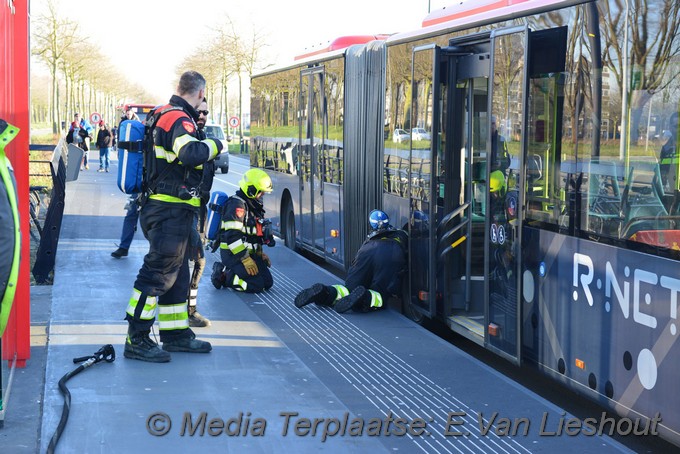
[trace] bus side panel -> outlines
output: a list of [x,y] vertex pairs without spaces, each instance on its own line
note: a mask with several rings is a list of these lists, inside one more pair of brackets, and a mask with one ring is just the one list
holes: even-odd
[[273,187],[273,192],[263,197],[263,203],[266,211],[266,215],[272,222],[274,233],[282,238],[282,209],[286,208],[282,205],[284,201],[292,200],[294,210],[300,209],[297,202],[299,199],[299,179],[297,175],[292,175],[280,172],[270,171],[266,171],[272,179]]
[[326,259],[339,265],[343,265],[344,253],[341,231],[342,221],[341,213],[342,202],[342,186],[337,184],[325,183],[323,192],[325,237],[325,249]]
[[677,443],[680,439],[680,417],[677,411],[680,406],[680,393],[676,392],[680,366],[679,323],[677,317],[680,270],[675,261],[524,226],[522,289],[523,307],[523,351],[526,359],[537,363],[542,371],[629,418],[661,416],[659,428]]

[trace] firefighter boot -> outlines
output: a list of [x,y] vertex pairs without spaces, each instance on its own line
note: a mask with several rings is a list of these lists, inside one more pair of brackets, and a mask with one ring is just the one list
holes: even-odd
[[342,298],[336,302],[335,307],[336,312],[341,313],[345,313],[351,309],[358,310],[361,306],[364,301],[371,294],[362,286],[358,286],[350,292],[350,294]]
[[197,340],[192,332],[190,337],[183,337],[164,341],[162,346],[163,350],[173,352],[203,353],[208,353],[213,349],[209,342]]
[[314,303],[320,304],[329,299],[329,294],[328,290],[325,285],[318,283],[313,285],[313,286],[302,291],[295,297],[294,303],[297,308],[301,308],[309,304]]
[[124,357],[132,359],[137,359],[142,361],[162,363],[163,362],[169,362],[171,358],[170,354],[165,351],[161,350],[156,342],[153,341],[149,336],[149,331],[139,331],[135,332],[129,327],[124,349]]
[[189,306],[188,314],[189,322],[189,327],[209,327],[211,324],[210,320],[203,316],[197,311],[196,306]]
[[214,287],[219,290],[224,286],[226,278],[224,271],[224,265],[220,262],[216,262],[213,264],[213,268],[211,276],[211,282]]

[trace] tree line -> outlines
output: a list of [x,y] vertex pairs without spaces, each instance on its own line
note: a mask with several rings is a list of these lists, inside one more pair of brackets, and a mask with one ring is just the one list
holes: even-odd
[[[101,112],[105,118],[115,118],[115,108],[127,102],[154,104],[152,95],[142,87],[131,82],[125,77],[125,73],[117,70],[91,41],[90,37],[84,36],[79,29],[79,24],[61,14],[57,0],[48,0],[46,12],[37,16],[32,22],[31,52],[48,70],[48,82],[44,85],[32,76],[32,92],[31,118],[33,122],[51,124],[53,134],[59,133],[63,125],[68,124],[74,112],[84,112],[85,119],[90,112]],[[192,69],[202,73],[207,81],[206,94],[210,111],[224,113],[218,121],[224,122],[227,117],[229,95],[228,88],[234,82],[238,87],[236,112],[232,113],[242,119],[243,101],[243,77],[250,77],[257,67],[261,50],[264,46],[264,37],[257,31],[247,34],[240,33],[231,18],[227,17],[222,26],[213,30],[213,36],[200,46],[194,54],[186,57],[176,68],[177,79],[185,70]],[[243,136],[243,122],[241,122],[239,135]]]

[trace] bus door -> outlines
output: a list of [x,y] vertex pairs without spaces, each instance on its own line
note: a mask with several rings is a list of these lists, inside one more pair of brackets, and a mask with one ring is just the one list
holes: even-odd
[[[450,316],[454,309],[472,313],[473,309],[479,318],[484,319],[483,298],[472,307],[466,299],[470,294],[483,295],[482,287],[475,292],[470,287],[472,274],[476,274],[477,282],[482,284],[483,235],[473,233],[484,219],[483,215],[476,216],[477,224],[472,224],[473,209],[482,210],[480,206],[473,206],[469,189],[464,185],[473,154],[476,154],[482,169],[484,156],[475,151],[483,144],[467,145],[472,129],[479,126],[479,115],[487,110],[488,50],[484,53],[473,47],[451,46],[446,48],[430,45],[414,48],[412,60],[412,78],[411,127],[415,126],[426,111],[430,116],[431,141],[425,144],[412,136],[410,158],[409,193],[410,218],[409,265],[409,296],[408,315],[418,321],[423,317]],[[482,321],[461,330],[481,344],[483,340]],[[478,255],[476,260],[466,260],[471,250]],[[472,249],[471,244],[477,244],[477,248]]]
[[524,25],[491,32],[491,72],[489,106],[489,114],[487,118],[487,191],[486,228],[485,293],[487,300],[487,319],[485,325],[486,336],[485,343],[487,348],[516,363],[521,362],[521,301],[519,297],[520,287],[520,224],[523,217],[523,191],[519,190],[525,178],[525,172],[520,172],[524,165],[526,113],[528,77],[527,70],[530,30]]
[[324,67],[319,67],[302,70],[300,78],[300,126],[299,135],[300,151],[299,155],[300,213],[300,238],[305,245],[321,252],[325,251],[323,189],[320,161],[326,135],[325,124],[325,116]]
[[430,234],[432,241],[430,264],[436,271],[433,275],[437,310],[452,329],[481,345],[485,343],[485,323],[487,312],[484,284],[484,265],[487,260],[487,250],[485,246],[485,223],[488,204],[486,199],[487,187],[487,128],[489,97],[490,52],[489,33],[470,36],[450,42],[448,47],[437,49],[434,98],[439,106],[436,123],[441,131],[438,149],[432,154],[434,187]]
[[[412,222],[410,289],[411,307],[425,316],[442,315],[452,329],[514,361],[519,361],[517,278],[513,226],[503,215],[511,197],[514,217],[519,216],[519,204],[514,193],[508,197],[508,182],[513,166],[508,153],[498,151],[505,145],[498,134],[497,123],[506,120],[510,109],[520,128],[523,123],[521,114],[523,102],[511,105],[501,99],[501,93],[522,93],[525,82],[523,64],[527,33],[524,27],[477,34],[452,40],[447,47],[415,48],[413,58],[413,110],[429,100],[424,98],[422,68],[432,68],[429,83],[433,86],[429,110],[433,113],[432,140],[428,156],[430,178],[422,183],[427,197],[418,196],[418,174],[414,168],[419,162],[414,146],[411,152],[411,219],[427,214],[427,240],[419,240],[416,223]],[[501,64],[508,71],[508,57],[514,58],[513,77],[504,87],[496,87]]]

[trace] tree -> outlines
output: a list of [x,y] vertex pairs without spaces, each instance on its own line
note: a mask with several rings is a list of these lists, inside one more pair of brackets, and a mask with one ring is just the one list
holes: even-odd
[[[234,73],[234,69],[232,64],[231,53],[229,52],[230,42],[221,29],[215,29],[216,36],[210,46],[210,52],[214,57],[212,63],[214,67],[218,68],[219,79],[216,79],[220,90],[219,103],[219,107],[218,111],[220,116],[219,122],[225,127],[224,119],[228,117],[228,84],[229,80]],[[212,104],[211,110],[215,111],[214,105]]]
[[32,53],[47,65],[52,80],[50,98],[50,119],[55,135],[58,131],[61,118],[59,107],[59,98],[57,73],[64,60],[64,56],[75,44],[78,40],[78,25],[70,20],[60,18],[57,14],[58,5],[55,0],[48,0],[48,14],[38,16],[36,23],[36,31],[33,36]]
[[[239,33],[230,17],[228,15],[225,22],[225,27],[222,31],[222,38],[228,50],[227,54],[231,63],[230,66],[238,79],[238,117],[242,119],[243,93],[243,75],[247,73],[249,81],[259,64],[259,53],[265,46],[265,37],[257,31],[257,28],[253,25],[250,32],[248,41],[244,41]],[[243,121],[241,121],[239,127],[239,135],[243,139]],[[241,138],[241,151],[244,151],[244,144]]]
[[[619,87],[624,87],[624,74],[629,82],[630,91],[629,106],[630,111],[629,128],[631,143],[635,143],[638,138],[639,125],[644,107],[653,95],[667,88],[679,74],[671,73],[672,65],[680,56],[680,3],[676,0],[664,0],[659,10],[649,10],[647,0],[616,0],[609,2],[598,2],[601,16],[601,24],[604,42],[603,62],[613,72]],[[628,22],[630,49],[627,65],[624,53],[626,17]]]

